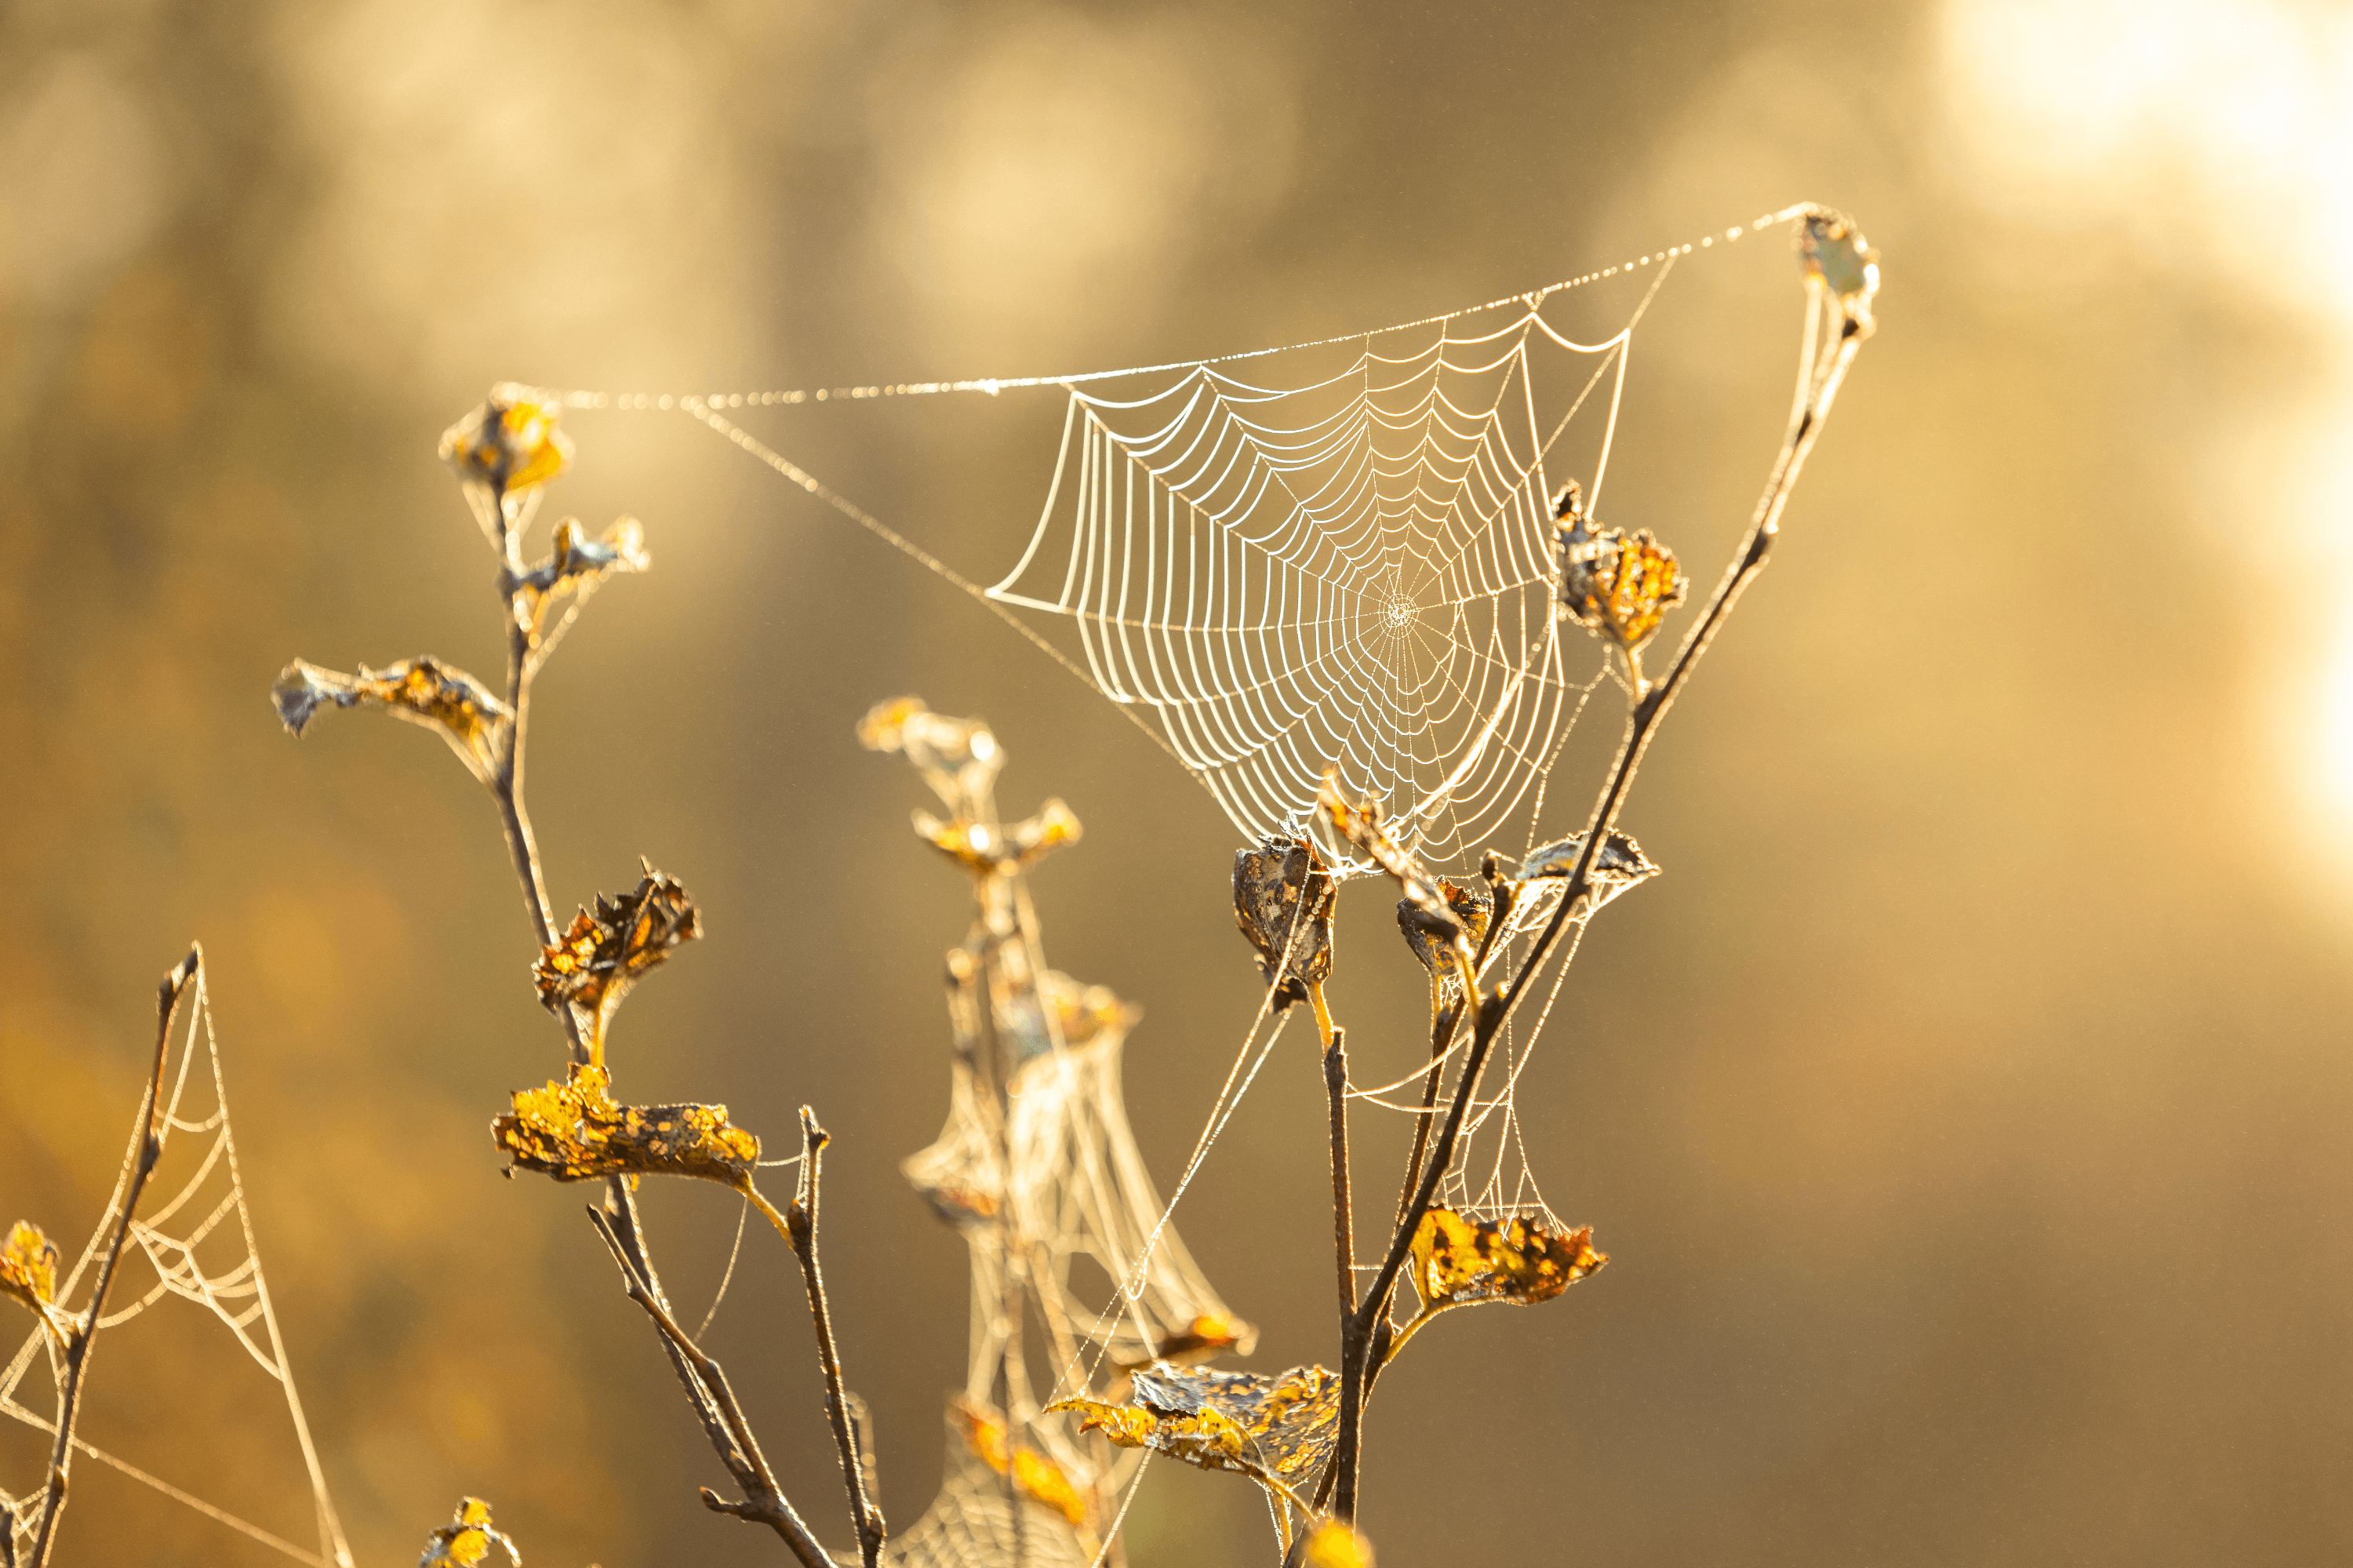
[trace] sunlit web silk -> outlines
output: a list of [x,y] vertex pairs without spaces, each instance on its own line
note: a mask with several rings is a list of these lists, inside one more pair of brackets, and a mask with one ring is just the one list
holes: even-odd
[[[1539,779],[1588,680],[1584,644],[1565,650],[1554,608],[1556,567],[1546,450],[1572,411],[1597,427],[1588,496],[1600,491],[1633,327],[1595,344],[1571,341],[1524,301],[1515,314],[1490,311],[1361,339],[1353,357],[1294,387],[1268,384],[1281,359],[1252,363],[1249,380],[1213,365],[1189,366],[1124,399],[1073,385],[1055,478],[1036,530],[1018,563],[988,593],[998,600],[1068,618],[1095,683],[1114,701],[1148,708],[1176,757],[1208,785],[1233,823],[1252,838],[1303,823],[1327,766],[1353,790],[1377,795],[1431,861],[1460,862],[1527,814]],[[1539,409],[1539,382],[1558,390],[1554,407]]]
[[[353,1562],[317,1458],[269,1297],[239,1173],[217,1047],[200,970],[193,1007],[166,1062],[164,1151],[147,1186],[100,1330],[103,1339],[170,1298],[194,1302],[220,1323],[263,1374],[280,1383],[302,1457],[319,1548],[315,1552],[248,1521],[93,1444],[88,1407],[77,1429],[76,1450],[298,1562],[347,1568]],[[37,1361],[46,1364],[53,1388],[61,1387],[64,1366],[47,1336],[37,1326],[0,1371],[0,1414],[54,1436],[54,1413],[25,1405],[17,1395]],[[57,1293],[59,1305],[78,1316],[89,1307],[75,1295],[92,1287],[108,1232],[103,1217]],[[153,1432],[203,1425],[203,1413],[173,1408],[174,1391],[167,1385],[146,1390]],[[37,1519],[42,1478],[22,1498],[5,1497],[20,1549]],[[127,1160],[105,1213],[114,1213],[131,1172]],[[133,1447],[145,1434],[135,1429],[107,1440]],[[91,1375],[108,1377],[111,1358],[100,1357]],[[78,1495],[91,1484],[79,1468],[72,1487]],[[111,1375],[127,1375],[128,1365],[113,1360]],[[233,1444],[233,1431],[216,1436]],[[72,1529],[70,1510],[60,1529]]]

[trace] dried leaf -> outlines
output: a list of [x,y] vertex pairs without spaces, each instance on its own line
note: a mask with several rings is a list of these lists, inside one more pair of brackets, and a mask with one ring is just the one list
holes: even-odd
[[740,1189],[749,1181],[759,1156],[760,1143],[753,1134],[730,1124],[724,1105],[681,1104],[639,1107],[618,1103],[608,1096],[609,1075],[597,1064],[574,1064],[567,1081],[512,1093],[513,1109],[492,1121],[494,1143],[520,1167],[568,1181],[627,1174],[676,1175],[713,1181]]
[[[1593,912],[1632,887],[1660,874],[1661,868],[1649,861],[1638,843],[1625,833],[1611,830],[1587,874]],[[1578,833],[1536,848],[1524,861],[1520,875],[1529,882],[1569,878],[1584,848],[1586,835]]]
[[1375,1558],[1369,1540],[1339,1520],[1330,1520],[1319,1525],[1308,1540],[1303,1558],[1303,1568],[1374,1568]]
[[1486,934],[1493,908],[1493,895],[1485,889],[1466,886],[1440,875],[1435,884],[1456,924],[1453,928],[1434,921],[1411,899],[1400,899],[1397,906],[1398,924],[1410,950],[1419,962],[1452,986],[1458,986],[1461,960],[1455,941],[1457,934],[1474,953]]
[[1423,1301],[1422,1319],[1454,1307],[1500,1301],[1526,1306],[1549,1299],[1604,1266],[1609,1258],[1591,1247],[1591,1226],[1562,1230],[1546,1215],[1513,1214],[1491,1219],[1440,1207],[1429,1210],[1417,1228],[1413,1243],[1413,1282]]
[[13,1224],[4,1244],[0,1244],[0,1295],[20,1300],[54,1331],[58,1329],[55,1304],[59,1252],[38,1227],[20,1220]]
[[1340,785],[1336,769],[1327,768],[1319,790],[1317,806],[1331,826],[1398,885],[1405,902],[1429,938],[1457,948],[1458,958],[1468,959],[1469,941],[1464,923],[1440,888],[1439,880],[1425,869],[1411,849],[1398,841],[1377,798],[1353,801]]
[[508,383],[493,388],[491,397],[449,427],[441,439],[440,456],[459,480],[471,508],[495,548],[505,553],[507,532],[523,526],[537,503],[539,488],[568,467],[574,447],[557,427],[561,408]]
[[1851,330],[1869,331],[1872,326],[1871,305],[1880,284],[1879,254],[1869,245],[1852,218],[1833,209],[1817,207],[1808,211],[1801,222],[1796,238],[1802,268],[1809,278],[1820,281],[1840,302]]
[[384,706],[399,717],[438,728],[477,778],[488,783],[500,768],[512,715],[507,705],[468,673],[428,656],[398,662],[379,671],[362,667],[357,675],[347,675],[296,660],[281,672],[270,692],[275,707],[288,730],[299,736],[322,707]]
[[593,908],[581,908],[560,942],[543,949],[533,970],[540,1000],[553,1012],[568,1005],[579,1008],[592,1020],[590,1037],[599,1055],[607,1022],[630,988],[643,976],[664,962],[676,948],[701,936],[699,913],[689,893],[680,883],[642,862],[645,874],[635,891],[622,895],[599,895]]
[[998,1200],[995,1194],[966,1183],[948,1182],[936,1185],[918,1184],[917,1189],[941,1220],[960,1229],[992,1223],[999,1211]]
[[858,725],[858,737],[866,748],[885,752],[903,752],[952,811],[969,818],[987,814],[980,810],[1003,763],[1003,753],[992,732],[978,719],[954,719],[930,712],[920,698],[908,696],[876,705]]
[[487,1559],[493,1543],[504,1549],[510,1563],[519,1566],[522,1557],[512,1538],[492,1526],[491,1506],[478,1498],[462,1498],[450,1524],[433,1530],[417,1568],[475,1568]]
[[1237,852],[1232,883],[1239,927],[1256,951],[1262,978],[1275,987],[1273,1005],[1277,1011],[1308,1000],[1308,987],[1321,985],[1330,975],[1334,960],[1333,918],[1337,887],[1312,841],[1303,837],[1269,836],[1258,849]]
[[915,832],[976,875],[1009,875],[1024,871],[1053,848],[1078,840],[1082,833],[1079,821],[1060,799],[1049,799],[1034,817],[1009,828],[994,828],[963,815],[945,821],[920,809],[912,814]]
[[615,573],[641,573],[650,568],[650,558],[643,547],[643,528],[635,518],[621,517],[598,538],[589,539],[576,519],[565,518],[554,529],[552,556],[519,576],[511,575],[505,579],[512,612],[534,648],[540,645],[549,610],[556,600],[567,595],[575,596],[575,603],[585,601],[601,582]]
[[1117,1363],[1131,1372],[1160,1361],[1179,1367],[1204,1363],[1227,1351],[1246,1355],[1254,1348],[1258,1332],[1252,1325],[1217,1313],[1196,1316],[1186,1328],[1166,1337],[1155,1347],[1150,1357],[1137,1361]]
[[1026,1446],[1015,1448],[1008,1457],[1006,1430],[1000,1416],[959,1395],[951,1404],[951,1414],[972,1452],[1000,1475],[1007,1474],[1009,1463],[1016,1486],[1031,1499],[1060,1514],[1074,1528],[1085,1527],[1086,1507],[1065,1472],[1053,1460]]
[[1060,1401],[1046,1409],[1080,1414],[1082,1430],[1101,1430],[1116,1446],[1154,1448],[1202,1468],[1231,1470],[1293,1489],[1311,1482],[1336,1446],[1340,1379],[1320,1366],[1295,1368],[1275,1376],[1251,1372],[1187,1369],[1163,1364],[1132,1373],[1132,1403],[1123,1406],[1082,1399]]
[[1631,653],[1639,652],[1659,630],[1667,610],[1683,603],[1687,588],[1672,553],[1644,528],[1629,536],[1622,529],[1597,529],[1584,513],[1580,487],[1572,481],[1558,498],[1556,511],[1562,613]]

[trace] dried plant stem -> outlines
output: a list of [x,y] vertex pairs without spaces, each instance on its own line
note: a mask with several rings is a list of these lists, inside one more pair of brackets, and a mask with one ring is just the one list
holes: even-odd
[[817,1242],[822,1151],[830,1139],[806,1105],[799,1111],[805,1145],[797,1192],[786,1213],[789,1239],[805,1277],[826,1384],[828,1414],[835,1436],[864,1568],[877,1568],[887,1529],[881,1511],[867,1493],[865,1465],[844,1382],[823,1285]]
[[[1568,924],[1590,913],[1592,872],[1660,723],[1742,593],[1762,570],[1778,533],[1779,516],[1867,329],[1853,316],[1844,316],[1818,281],[1810,280],[1806,323],[1808,352],[1802,364],[1791,426],[1752,517],[1749,533],[1661,680],[1633,684],[1625,734],[1587,828],[1582,849],[1554,912],[1522,966],[1502,991],[1476,1005],[1473,1040],[1444,1123],[1369,1292],[1343,1328],[1340,1431],[1322,1492],[1332,1496],[1334,1517],[1353,1525],[1356,1514],[1363,1405],[1392,1337],[1388,1305],[1417,1229],[1433,1202],[1495,1039]],[[1838,334],[1836,351],[1818,362],[1812,345],[1823,330]],[[1493,943],[1504,922],[1492,921],[1487,945]]]
[[1329,1112],[1335,1251],[1339,1308],[1344,1327],[1354,1316],[1356,1307],[1354,1278],[1356,1264],[1346,1101],[1347,1072],[1344,1029],[1334,1029],[1323,1058]]
[[66,1349],[67,1376],[59,1402],[52,1455],[39,1522],[24,1568],[47,1568],[59,1517],[66,1503],[75,1428],[96,1332],[133,1222],[138,1202],[161,1154],[164,1130],[161,1087],[180,1003],[202,972],[201,948],[195,947],[166,975],[159,989],[157,1037],[153,1059],[126,1160],[127,1172],[118,1207],[106,1223],[111,1234],[83,1320],[68,1330]]
[[687,1368],[697,1387],[696,1407],[702,1413],[712,1446],[745,1495],[744,1500],[729,1502],[705,1488],[700,1493],[706,1508],[752,1522],[769,1525],[807,1568],[835,1568],[833,1561],[780,1490],[721,1365],[702,1351],[670,1314],[649,1280],[636,1266],[611,1215],[592,1206],[587,1213],[622,1271],[627,1295],[644,1309],[674,1358]]

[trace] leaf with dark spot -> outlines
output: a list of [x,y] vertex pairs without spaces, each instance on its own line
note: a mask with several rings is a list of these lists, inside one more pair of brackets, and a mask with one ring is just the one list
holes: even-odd
[[1425,1214],[1415,1232],[1409,1277],[1422,1302],[1421,1311],[1395,1339],[1390,1352],[1393,1357],[1422,1325],[1441,1312],[1461,1306],[1499,1302],[1526,1306],[1551,1299],[1608,1264],[1608,1256],[1591,1247],[1592,1227],[1565,1228],[1546,1214],[1509,1214],[1493,1218],[1465,1214],[1452,1208],[1434,1207]]
[[1672,553],[1644,528],[1629,536],[1622,529],[1599,529],[1583,511],[1581,487],[1572,482],[1565,488],[1556,505],[1560,599],[1564,615],[1631,653],[1638,652],[1658,631],[1667,610],[1683,603],[1688,587]]
[[1232,874],[1237,925],[1256,951],[1262,978],[1274,988],[1273,1005],[1278,1011],[1308,999],[1308,987],[1323,984],[1331,973],[1334,959],[1333,916],[1337,887],[1311,840],[1271,835],[1258,849],[1237,852]]
[[1201,1468],[1230,1470],[1293,1490],[1311,1483],[1336,1446],[1340,1378],[1320,1366],[1292,1369],[1279,1375],[1180,1368],[1164,1363],[1132,1373],[1132,1402],[1124,1406],[1084,1399],[1063,1400],[1045,1408],[1079,1414],[1082,1430],[1099,1430],[1117,1446],[1153,1448]]

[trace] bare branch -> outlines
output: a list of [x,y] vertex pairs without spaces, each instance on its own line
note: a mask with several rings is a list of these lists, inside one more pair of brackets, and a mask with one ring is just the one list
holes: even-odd
[[645,1310],[675,1361],[691,1375],[698,1404],[717,1417],[706,1420],[706,1430],[715,1451],[746,1496],[744,1501],[728,1502],[705,1488],[699,1492],[707,1509],[753,1522],[769,1525],[807,1568],[834,1568],[833,1561],[781,1492],[721,1365],[705,1353],[673,1319],[630,1257],[613,1216],[592,1207],[588,1214],[622,1273],[627,1295]]
[[1329,1128],[1339,1309],[1344,1330],[1356,1311],[1354,1277],[1356,1263],[1346,1104],[1347,1073],[1344,1029],[1335,1027],[1323,1058],[1329,1109]]
[[786,1212],[789,1238],[805,1277],[826,1384],[828,1415],[834,1432],[864,1568],[877,1568],[887,1529],[883,1515],[867,1492],[867,1469],[844,1384],[838,1349],[832,1331],[818,1254],[817,1235],[822,1151],[830,1139],[818,1123],[811,1108],[804,1105],[800,1113],[805,1145],[797,1194]]

